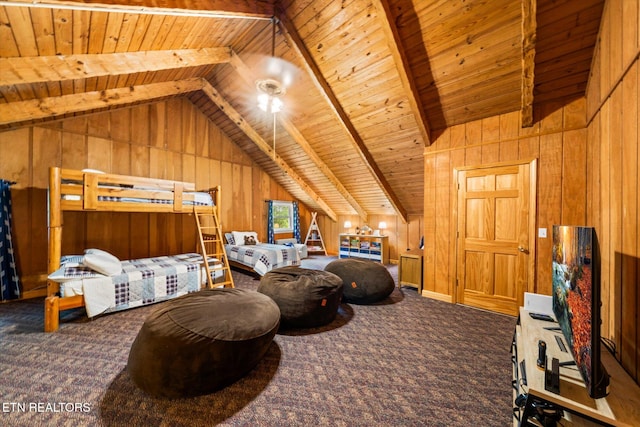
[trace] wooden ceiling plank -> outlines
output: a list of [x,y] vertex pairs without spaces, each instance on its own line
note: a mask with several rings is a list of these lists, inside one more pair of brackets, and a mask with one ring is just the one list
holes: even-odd
[[204,79],[198,78],[179,81],[158,83],[142,86],[138,86],[81,93],[48,98],[0,104],[0,125],[9,125],[33,120],[59,117],[71,113],[83,112],[107,107],[122,106],[138,102],[144,102],[168,96],[174,96],[202,89]]
[[165,16],[152,15],[149,20],[144,33],[141,37],[141,41],[138,50],[143,51],[154,50],[155,45],[154,44],[155,39],[158,32],[162,31]]
[[55,54],[55,37],[53,33],[53,25],[52,12],[51,10],[35,8],[30,10],[32,20],[34,27],[34,32],[38,53],[38,55],[50,55]]
[[17,46],[19,55],[24,56],[37,56],[38,52],[36,38],[33,29],[33,25],[29,9],[25,8],[5,8],[9,21],[9,25],[14,35],[13,39]]
[[522,61],[521,106],[521,128],[529,127],[533,126],[534,83],[536,40],[536,14],[537,0],[522,0]]
[[55,55],[69,55],[73,53],[73,12],[69,10],[54,10],[53,13],[54,35],[55,41]]
[[322,209],[326,215],[334,221],[337,221],[337,215],[330,207],[309,185],[306,181],[299,177],[297,173],[279,156],[274,152],[272,147],[261,137],[259,133],[252,128],[249,124],[222,96],[210,83],[203,79],[204,83],[202,90],[220,109],[230,119],[243,131],[245,135],[251,139],[254,143],[263,153],[272,158],[274,163],[286,174],[298,184],[304,192],[308,194]]
[[105,35],[103,45],[100,53],[111,53],[116,52],[117,45],[120,38],[121,33],[122,29],[123,21],[125,14],[121,13],[109,13],[108,16],[105,28]]
[[125,74],[140,73],[229,62],[231,55],[229,47],[216,48],[188,49],[173,50],[83,55],[62,55],[42,57],[32,57],[0,58],[0,69],[4,70],[0,77],[0,85],[45,83]]
[[324,78],[313,58],[298,35],[293,23],[289,20],[284,11],[278,10],[278,17],[282,26],[282,31],[292,48],[296,50],[298,54],[302,59],[309,75],[329,106],[339,119],[340,123],[344,128],[372,176],[391,204],[396,212],[404,222],[408,221],[407,211],[402,205],[369,152],[364,142],[359,135],[340,104],[332,89]]
[[19,56],[19,50],[14,37],[13,30],[9,17],[7,14],[7,7],[0,7],[0,40],[2,40],[2,43],[0,43],[0,56],[4,57],[15,56]]
[[102,53],[106,31],[107,23],[109,14],[94,12],[90,12],[90,22],[89,26],[90,30],[87,35],[88,36],[87,53],[92,54],[98,54]]
[[10,86],[6,87],[0,87],[0,95],[2,98],[5,103],[21,101],[22,100],[18,91],[15,86]]
[[161,50],[180,48],[182,40],[184,40],[186,36],[193,28],[193,18],[177,17],[176,18],[169,31],[169,37],[166,38],[161,46]]
[[[277,115],[277,119],[286,131],[302,149],[315,165],[327,178],[344,198],[366,222],[368,214],[353,197],[322,159],[317,154],[306,139],[290,120],[281,115]],[[232,51],[230,63],[241,77],[248,85],[253,86],[257,78],[248,66],[242,60],[239,56]]]
[[138,19],[141,15],[124,14],[123,17],[122,23],[114,52],[120,53],[124,52],[137,51],[131,44],[134,38],[136,31],[138,23]]
[[[86,10],[73,10],[72,13],[72,54],[86,54],[88,51],[88,44],[90,29],[90,24],[91,12]],[[62,92],[65,94],[78,93],[88,91],[85,78],[80,80],[74,80],[72,83],[71,92]],[[63,89],[68,90],[69,88],[63,84]]]

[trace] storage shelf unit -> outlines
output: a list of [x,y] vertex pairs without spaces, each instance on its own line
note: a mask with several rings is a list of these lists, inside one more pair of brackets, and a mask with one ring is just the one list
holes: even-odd
[[389,249],[388,236],[361,235],[355,234],[339,234],[340,243],[339,258],[361,258],[368,259],[386,264],[389,264]]
[[319,228],[317,222],[317,212],[312,212],[312,218],[307,234],[305,241],[305,245],[307,246],[307,252],[310,254],[320,254],[327,255],[326,248]]

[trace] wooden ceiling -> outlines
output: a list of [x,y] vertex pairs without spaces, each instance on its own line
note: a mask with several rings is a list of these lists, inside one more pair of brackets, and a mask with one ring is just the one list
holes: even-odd
[[[423,149],[446,127],[514,111],[521,111],[523,126],[531,125],[536,108],[544,102],[567,102],[584,95],[604,0],[343,0],[238,1],[234,0],[138,0],[64,1],[0,0],[0,130],[180,96],[186,97],[296,198],[335,219],[341,215],[398,214],[403,219],[423,211]],[[272,51],[292,66],[292,81],[282,97],[286,108],[276,116],[275,154],[273,118],[256,107],[256,80],[269,76],[265,64]],[[276,20],[275,43],[272,47],[273,16]]]

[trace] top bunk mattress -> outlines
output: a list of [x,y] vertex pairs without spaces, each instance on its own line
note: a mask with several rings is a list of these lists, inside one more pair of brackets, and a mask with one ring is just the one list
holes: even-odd
[[76,170],[57,168],[50,168],[49,195],[51,204],[59,202],[59,207],[63,210],[92,210],[142,212],[185,212],[191,210],[195,207],[214,207],[219,196],[219,187],[206,191],[196,191],[194,183],[161,179],[111,174],[93,170]]

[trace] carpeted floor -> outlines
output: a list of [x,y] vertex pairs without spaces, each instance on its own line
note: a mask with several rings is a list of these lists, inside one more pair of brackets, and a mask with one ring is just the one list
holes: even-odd
[[[253,371],[229,387],[209,395],[188,399],[166,400],[151,398],[136,388],[128,376],[126,366],[129,348],[146,316],[158,306],[150,306],[103,316],[89,321],[80,309],[66,314],[58,333],[43,334],[43,310],[42,299],[0,304],[0,424],[5,426],[80,425],[131,426],[464,426],[472,425],[512,426],[511,365],[509,353],[515,318],[424,298],[412,288],[396,289],[384,303],[367,306],[342,304],[335,322],[320,328],[279,331],[265,357]],[[251,275],[233,271],[237,288],[256,289],[259,281]],[[305,261],[306,268],[322,268],[330,259],[314,258]],[[392,276],[397,277],[397,266],[389,266]]]

